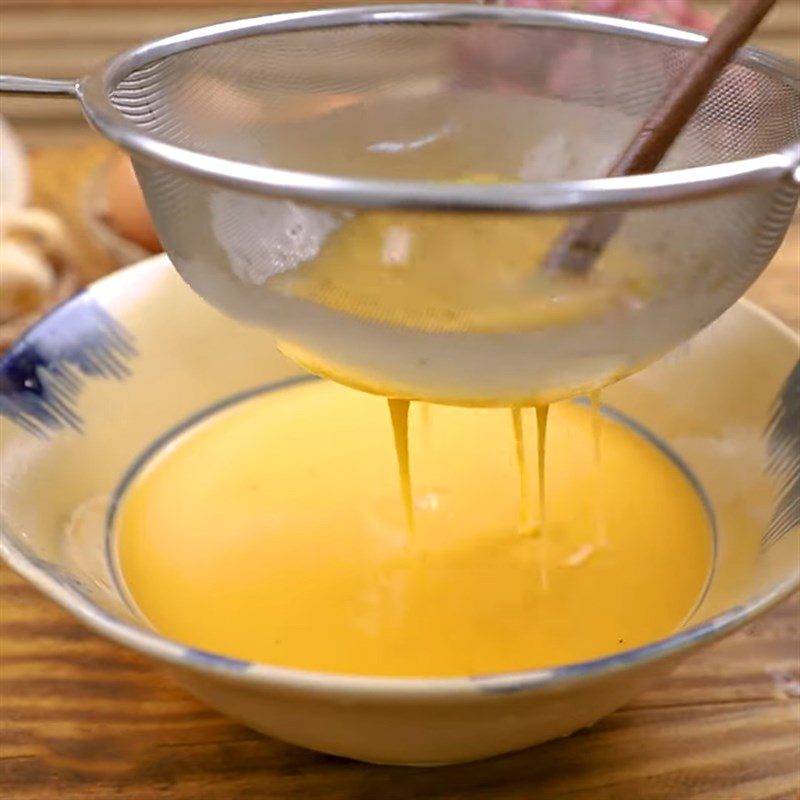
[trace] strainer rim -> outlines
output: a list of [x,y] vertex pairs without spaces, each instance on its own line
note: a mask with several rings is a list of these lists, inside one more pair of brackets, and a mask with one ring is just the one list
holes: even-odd
[[[78,81],[76,91],[90,124],[133,156],[230,189],[323,205],[343,205],[356,208],[390,208],[541,213],[610,210],[682,201],[769,184],[789,178],[800,184],[800,139],[782,150],[733,161],[631,176],[558,181],[471,184],[441,181],[395,180],[346,177],[256,165],[171,144],[133,125],[110,101],[112,90],[135,70],[165,57],[220,42],[272,33],[390,23],[463,24],[490,20],[522,27],[546,27],[612,33],[669,44],[699,47],[707,38],[697,31],[611,16],[559,10],[456,4],[400,4],[322,9],[256,16],[205,26],[155,40],[117,55],[97,71]],[[800,63],[755,48],[742,48],[735,61],[790,83],[800,94]]]

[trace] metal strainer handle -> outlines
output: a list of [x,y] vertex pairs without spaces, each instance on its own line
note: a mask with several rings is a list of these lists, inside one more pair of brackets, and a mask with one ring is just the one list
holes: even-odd
[[77,96],[77,80],[44,79],[13,75],[0,75],[0,93],[8,93],[28,95]]

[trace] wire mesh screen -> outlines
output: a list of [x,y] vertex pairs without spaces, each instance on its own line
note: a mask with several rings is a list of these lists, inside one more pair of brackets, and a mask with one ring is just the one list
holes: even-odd
[[[431,395],[432,375],[453,385],[439,399],[459,399],[477,374],[486,375],[485,400],[578,389],[626,374],[698,330],[731,304],[759,274],[783,236],[797,198],[797,186],[787,183],[626,212],[624,223],[589,279],[578,284],[543,275],[538,267],[567,220],[537,215],[435,211],[375,211],[301,203],[218,186],[142,161],[136,166],[162,241],[179,270],[198,291],[230,314],[265,325],[313,364],[355,365],[358,385],[389,385],[396,394]],[[472,182],[535,182],[601,177],[647,113],[685,69],[693,48],[594,30],[481,22],[465,24],[379,23],[265,34],[199,46],[143,66],[116,85],[111,100],[129,123],[170,144],[248,164],[343,177]],[[800,94],[796,80],[755,64],[731,64],[667,156],[660,169],[716,164],[779,150],[800,139]]]
[[[692,49],[600,32],[532,27],[506,27],[491,25],[408,24],[367,25],[260,35],[204,46],[170,56],[133,73],[115,88],[112,102],[136,125],[169,142],[219,156],[299,170],[351,175],[430,177],[428,163],[423,172],[412,162],[398,166],[400,159],[368,158],[387,154],[373,147],[391,136],[431,135],[447,124],[460,129],[442,138],[460,153],[470,169],[502,170],[527,179],[540,179],[535,169],[523,170],[526,152],[538,145],[544,132],[554,130],[581,150],[593,144],[592,157],[582,161],[576,156],[559,166],[566,175],[598,176],[606,164],[593,151],[602,149],[610,159],[619,145],[618,134],[638,122],[685,69]],[[728,161],[772,151],[800,138],[800,103],[796,84],[750,66],[730,65],[683,135],[665,167],[690,166]],[[352,152],[362,150],[363,160],[353,164]],[[466,164],[453,163],[457,174]]]

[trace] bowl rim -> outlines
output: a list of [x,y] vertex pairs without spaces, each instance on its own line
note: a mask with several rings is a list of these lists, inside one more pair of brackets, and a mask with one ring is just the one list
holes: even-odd
[[[423,3],[332,8],[274,14],[227,21],[161,38],[119,54],[97,70],[69,85],[68,92],[77,96],[91,125],[140,160],[233,190],[318,204],[342,205],[353,208],[390,208],[468,211],[548,213],[624,209],[718,195],[730,191],[777,184],[784,179],[800,185],[800,140],[788,141],[783,149],[732,161],[636,175],[558,181],[482,184],[345,177],[252,164],[168,142],[131,121],[110,99],[115,90],[133,71],[186,51],[240,38],[300,31],[383,24],[465,25],[492,22],[502,25],[593,31],[688,48],[700,48],[708,38],[697,31],[600,14],[489,5]],[[783,81],[800,95],[800,72],[795,61],[753,48],[742,48],[735,62]]]
[[[663,659],[707,644],[743,626],[800,588],[800,565],[790,576],[744,604],[734,606],[702,622],[650,643],[607,656],[560,666],[480,675],[445,677],[394,677],[330,673],[245,661],[197,649],[128,622],[101,608],[15,543],[0,520],[0,558],[14,571],[92,630],[119,644],[171,665],[256,687],[289,689],[349,695],[381,695],[406,698],[439,698],[512,693],[564,687]],[[752,301],[742,299],[736,303],[800,348],[800,334]],[[112,283],[143,269],[173,269],[167,257],[160,254],[105,276],[88,287]],[[41,320],[20,337],[22,342],[37,330]],[[0,358],[0,369],[8,358],[7,354]]]

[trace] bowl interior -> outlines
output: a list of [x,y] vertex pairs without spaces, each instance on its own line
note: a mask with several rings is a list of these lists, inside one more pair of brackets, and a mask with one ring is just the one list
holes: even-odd
[[[51,314],[12,349],[0,365],[0,471],[3,476],[2,525],[6,558],[55,598],[92,623],[89,607],[101,618],[114,618],[140,630],[108,569],[105,529],[109,500],[123,474],[144,449],[183,420],[231,395],[298,375],[300,370],[279,353],[267,332],[235,322],[206,305],[179,278],[162,255],[118,273],[98,283]],[[604,392],[603,402],[640,422],[673,450],[701,484],[713,512],[717,533],[716,564],[707,595],[687,625],[691,626],[734,608],[746,614],[748,606],[768,594],[789,592],[797,583],[799,533],[797,524],[766,549],[760,547],[780,495],[780,481],[768,471],[768,426],[776,399],[797,361],[798,344],[791,333],[752,305],[740,303],[680,350]],[[175,645],[163,641],[152,653],[175,658]]]

